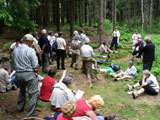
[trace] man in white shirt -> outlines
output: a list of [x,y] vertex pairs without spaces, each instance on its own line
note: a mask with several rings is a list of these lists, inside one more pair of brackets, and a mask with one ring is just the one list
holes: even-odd
[[83,72],[87,74],[88,79],[91,79],[91,76],[93,78],[92,68],[92,64],[93,62],[96,69],[97,65],[97,61],[92,57],[107,57],[105,56],[95,55],[93,51],[93,49],[89,44],[90,41],[88,37],[86,37],[84,41],[85,44],[81,47],[81,52],[83,64],[82,69],[83,67]]
[[120,33],[117,28],[116,26],[115,28],[112,35],[113,37],[110,47],[111,50],[114,45],[115,45],[115,50],[117,50],[117,48],[119,41]]
[[66,44],[65,39],[62,38],[62,34],[64,33],[60,32],[58,33],[58,37],[56,41],[57,45],[57,49],[56,53],[57,57],[57,69],[61,68],[60,67],[60,58],[61,60],[61,66],[62,70],[65,70],[65,65],[64,65],[66,54]]

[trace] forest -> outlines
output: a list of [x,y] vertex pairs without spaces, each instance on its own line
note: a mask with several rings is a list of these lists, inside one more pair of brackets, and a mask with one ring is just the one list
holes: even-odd
[[[143,42],[148,35],[155,46],[155,59],[153,63],[152,68],[150,71],[158,80],[159,85],[160,75],[160,30],[160,0],[0,0],[0,58],[2,58],[2,62],[0,62],[0,67],[3,63],[3,60],[9,63],[11,59],[9,49],[12,43],[18,38],[22,37],[26,34],[31,33],[37,33],[40,35],[41,30],[45,29],[54,33],[63,32],[63,36],[66,41],[67,47],[67,53],[72,41],[73,34],[75,30],[79,32],[83,30],[90,40],[90,45],[96,55],[100,55],[99,51],[99,47],[105,40],[107,47],[109,47],[113,38],[112,34],[115,28],[118,28],[120,34],[118,46],[118,51],[113,50],[110,54],[109,60],[106,60],[104,64],[98,66],[98,68],[105,69],[114,63],[120,66],[120,69],[125,71],[128,66],[128,60],[132,60],[132,46],[133,42],[132,37],[136,30],[141,34]],[[116,116],[114,120],[156,120],[160,119],[159,110],[160,112],[160,98],[159,94],[155,96],[151,96],[145,93],[136,99],[132,99],[132,95],[127,94],[128,91],[127,84],[134,84],[143,79],[143,58],[140,59],[140,65],[137,58],[134,59],[134,65],[137,70],[137,75],[131,79],[125,79],[121,81],[115,81],[108,72],[97,72],[98,79],[89,80],[82,72],[81,68],[82,66],[82,57],[80,57],[79,70],[73,69],[70,65],[72,58],[67,54],[65,61],[67,71],[67,75],[72,77],[74,81],[71,87],[75,91],[79,89],[85,92],[83,98],[88,98],[94,95],[101,95],[104,101],[104,105],[94,111],[104,116],[108,116],[112,114]],[[23,112],[18,112],[17,107],[17,99],[19,90],[17,89],[2,93],[0,91],[0,120],[19,120],[23,118],[26,120],[31,120],[26,118],[27,106]],[[39,100],[37,104],[37,110],[38,114],[37,118],[31,118],[37,120],[43,120],[44,117],[48,116],[52,116],[55,112],[51,106],[50,102],[46,102]],[[63,70],[58,70],[54,79],[59,80],[63,74]],[[38,69],[40,75],[44,77],[48,75],[39,68]],[[56,61],[53,61],[53,64],[48,67],[56,69]],[[28,105],[30,97],[27,94],[26,99],[26,105]],[[96,58],[97,61],[100,60],[104,61],[104,58]],[[119,71],[115,73],[121,72]]]

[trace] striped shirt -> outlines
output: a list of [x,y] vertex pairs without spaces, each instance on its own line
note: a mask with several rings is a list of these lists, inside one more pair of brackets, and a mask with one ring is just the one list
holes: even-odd
[[36,68],[38,65],[38,60],[34,49],[30,48],[27,44],[21,44],[21,46],[14,49],[13,54],[14,66],[14,70],[15,68],[16,72],[27,72],[34,71],[33,68]]

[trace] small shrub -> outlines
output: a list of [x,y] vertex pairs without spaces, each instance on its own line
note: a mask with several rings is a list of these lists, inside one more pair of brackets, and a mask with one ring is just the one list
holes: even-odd
[[94,49],[98,48],[100,46],[97,44],[91,44],[91,47]]

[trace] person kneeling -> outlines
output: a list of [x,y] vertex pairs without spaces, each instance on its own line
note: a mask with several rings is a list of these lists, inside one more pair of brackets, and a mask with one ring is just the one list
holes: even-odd
[[137,70],[135,66],[132,64],[134,64],[133,61],[129,60],[128,62],[129,66],[125,72],[121,71],[120,73],[116,75],[117,74],[113,73],[109,74],[115,78],[115,80],[119,80],[127,78],[132,78],[137,74]]
[[141,94],[145,92],[148,94],[153,95],[157,95],[159,92],[159,85],[157,80],[155,76],[148,71],[150,70],[144,70],[143,73],[143,80],[142,80],[138,83],[132,86],[128,84],[127,87],[128,85],[129,90],[133,90],[134,88],[139,87],[141,86],[142,88],[136,92],[133,92],[132,94],[134,99],[135,99]]

